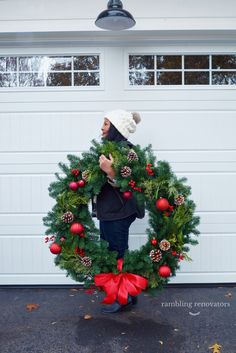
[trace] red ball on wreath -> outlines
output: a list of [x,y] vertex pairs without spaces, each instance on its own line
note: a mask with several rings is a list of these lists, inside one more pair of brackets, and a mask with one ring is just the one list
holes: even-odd
[[170,206],[168,200],[165,198],[159,198],[156,202],[156,208],[161,211],[167,210],[169,207]]
[[72,169],[71,172],[73,175],[77,177],[79,174],[79,170],[77,169]]
[[161,277],[169,277],[171,275],[171,271],[170,267],[166,265],[162,265],[162,267],[161,265],[158,272]]
[[131,198],[132,196],[132,192],[130,191],[127,191],[123,192],[123,198],[127,200]]
[[61,251],[61,247],[60,245],[56,243],[52,243],[49,248],[51,253],[55,254],[59,254]]
[[154,237],[151,241],[151,243],[154,247],[155,246],[157,245],[157,241]]
[[78,189],[78,185],[77,182],[72,182],[69,184],[69,188],[73,191],[76,191]]
[[82,179],[77,182],[78,187],[84,187],[85,183],[86,182]]
[[73,223],[70,228],[70,232],[74,234],[79,234],[83,232],[84,230],[84,228],[82,224],[78,222],[74,223]]

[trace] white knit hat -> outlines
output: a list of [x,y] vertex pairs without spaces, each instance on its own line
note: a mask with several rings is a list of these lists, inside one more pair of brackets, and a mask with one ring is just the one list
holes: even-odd
[[108,112],[105,114],[105,118],[107,118],[123,136],[128,139],[130,133],[134,133],[136,130],[136,126],[141,120],[140,114],[136,112],[128,112],[124,110],[115,110]]

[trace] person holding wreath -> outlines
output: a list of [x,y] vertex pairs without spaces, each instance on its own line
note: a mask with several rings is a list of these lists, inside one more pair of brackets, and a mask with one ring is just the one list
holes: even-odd
[[[99,221],[100,231],[100,238],[108,242],[108,249],[111,251],[118,251],[117,259],[122,259],[125,252],[128,248],[129,228],[136,218],[143,218],[145,213],[144,205],[140,207],[137,203],[134,197],[125,199],[122,193],[116,185],[115,174],[113,167],[113,157],[110,153],[107,157],[102,154],[99,158],[99,165],[101,169],[107,176],[107,181],[97,196],[95,208],[96,210],[96,215]],[[122,110],[116,110],[106,113],[103,124],[101,129],[102,133],[102,139],[112,141],[126,143],[131,149],[133,145],[128,140],[130,133],[135,133],[137,124],[141,121],[139,113],[133,113]],[[137,303],[137,297],[133,297],[129,296],[128,301],[126,305],[122,305],[117,301],[113,304],[102,309],[102,313],[115,313],[131,307],[132,305]]]
[[[194,201],[188,198],[191,194],[191,187],[185,184],[186,178],[178,178],[172,171],[168,161],[156,161],[150,145],[143,149],[138,145],[134,146],[128,140],[130,133],[134,133],[137,125],[140,121],[140,115],[122,110],[114,110],[106,114],[104,120],[102,128],[102,142],[91,141],[93,145],[88,152],[82,153],[82,158],[69,154],[70,167],[63,163],[58,164],[66,177],[56,174],[57,181],[53,181],[49,187],[49,195],[56,200],[56,204],[43,220],[46,227],[46,235],[53,235],[45,238],[45,242],[51,241],[50,252],[56,256],[55,264],[66,271],[75,281],[84,282],[85,286],[94,285],[104,291],[106,295],[102,303],[107,305],[102,309],[102,313],[115,313],[131,307],[137,302],[137,296],[143,291],[152,291],[161,289],[176,272],[180,267],[180,260],[191,260],[187,253],[190,249],[186,244],[197,245],[198,240],[190,235],[198,236],[199,232],[196,228],[200,221],[200,217],[194,215],[196,207]],[[146,243],[138,250],[133,251],[128,249],[129,241],[129,228],[136,218],[143,218],[147,209],[149,227],[146,231],[147,237]],[[101,242],[97,236],[99,232],[92,219],[88,203],[96,197],[95,210],[99,221]]]

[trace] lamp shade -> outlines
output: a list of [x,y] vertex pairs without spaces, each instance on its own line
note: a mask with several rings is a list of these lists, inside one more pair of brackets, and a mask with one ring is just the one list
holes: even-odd
[[95,22],[96,26],[103,29],[114,30],[121,30],[128,29],[134,26],[136,23],[132,15],[127,11],[123,9],[123,5],[121,1],[119,0],[110,0],[107,5],[107,9],[101,12],[98,16]]

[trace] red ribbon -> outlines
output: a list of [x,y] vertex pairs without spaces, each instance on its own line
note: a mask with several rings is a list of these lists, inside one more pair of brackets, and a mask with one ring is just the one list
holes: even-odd
[[[98,274],[94,276],[95,285],[103,288],[107,295],[102,302],[102,303],[106,304],[110,304],[114,303],[116,298],[120,304],[123,305],[127,304],[128,295],[135,296],[139,294],[140,292],[146,288],[148,282],[146,278],[135,274],[124,272],[126,273],[121,273],[117,274],[111,273],[106,273]],[[123,259],[119,259],[117,262],[117,267],[120,272],[122,269]]]

